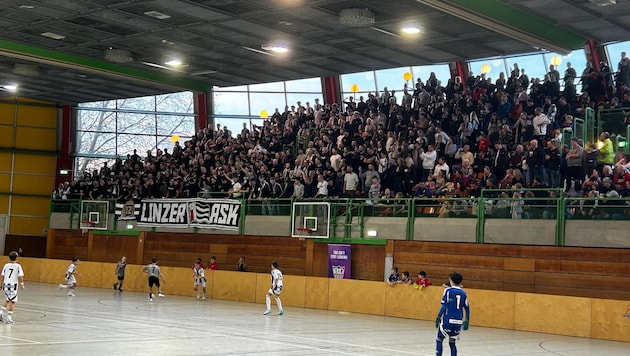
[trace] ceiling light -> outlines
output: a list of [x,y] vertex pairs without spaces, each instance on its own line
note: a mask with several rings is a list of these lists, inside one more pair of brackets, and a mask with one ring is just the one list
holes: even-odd
[[421,32],[421,28],[417,27],[419,26],[411,25],[407,25],[402,28],[401,31],[406,34],[417,34]]
[[271,56],[275,56],[271,53],[269,53],[264,51],[249,47],[245,46],[242,46],[243,49],[257,53],[266,55]]
[[165,62],[163,63],[169,66],[175,67],[179,66],[183,65],[182,64],[181,60],[177,59],[172,59]]
[[34,9],[35,7],[34,5],[24,4],[20,4],[18,7],[21,9]]
[[148,12],[144,12],[144,15],[155,18],[161,20],[163,20],[171,18],[171,16],[157,11],[146,11]]
[[165,39],[162,39],[161,42],[162,43],[170,45],[174,45],[176,43],[169,40]]
[[399,38],[401,37],[400,35],[383,29],[376,27],[370,27],[371,29],[387,35]]
[[62,40],[66,38],[65,36],[56,33],[50,32],[44,32],[40,34],[45,37],[57,40]]
[[616,0],[588,0],[592,3],[598,6],[607,6],[614,5],[616,4]]
[[17,91],[18,86],[15,84],[6,84],[8,85],[4,85],[1,87],[5,90],[14,92]]
[[346,9],[342,9],[339,15],[339,20],[340,24],[348,26],[356,27],[360,27],[372,25],[375,23],[375,16],[373,11],[369,9],[365,8],[350,8]]
[[116,63],[126,63],[133,62],[133,57],[130,51],[122,49],[108,48],[110,49],[105,50],[104,54],[104,58],[108,61]]
[[266,51],[270,51],[276,53],[285,53],[289,51],[289,50],[288,46],[279,44],[264,44],[260,46],[262,47],[261,48]]

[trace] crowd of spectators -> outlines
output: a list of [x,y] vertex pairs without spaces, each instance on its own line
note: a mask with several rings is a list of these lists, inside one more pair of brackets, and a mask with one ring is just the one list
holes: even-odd
[[[617,160],[608,132],[601,133],[600,142],[583,142],[575,138],[570,145],[562,145],[561,135],[572,129],[574,118],[582,116],[588,106],[594,109],[630,107],[630,61],[623,52],[616,74],[604,65],[598,72],[589,66],[579,76],[568,62],[563,77],[552,64],[544,78],[529,79],[524,69],[515,64],[507,77],[503,73],[494,81],[482,74],[440,82],[433,73],[426,81],[419,79],[409,88],[406,83],[401,90],[383,90],[340,103],[300,102],[276,112],[260,126],[243,124],[241,132],[232,132],[226,127],[204,128],[191,138],[168,149],[148,151],[143,158],[135,151],[59,187],[54,194],[56,198],[108,199],[122,201],[150,198],[175,198],[211,196],[266,200],[281,198],[297,199],[343,197],[389,198],[398,197],[478,197],[484,188],[502,188],[549,187],[573,197],[605,194],[630,197],[630,155]],[[527,215],[513,203],[504,213],[515,218]]]

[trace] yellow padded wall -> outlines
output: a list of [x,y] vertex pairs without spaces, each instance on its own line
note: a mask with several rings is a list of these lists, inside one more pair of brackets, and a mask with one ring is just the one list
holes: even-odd
[[471,325],[493,327],[497,327],[507,329],[514,329],[515,307],[515,292],[509,292],[471,289],[473,290],[467,290],[468,299],[471,307]]
[[94,287],[101,288],[101,283],[102,271],[103,263],[97,262],[79,261],[76,271],[76,278],[78,287],[84,286],[89,287]]
[[[15,153],[15,159],[14,172],[23,173],[30,173],[54,175],[55,173],[57,157],[55,156],[47,156]],[[9,169],[10,167],[10,160],[9,162]]]
[[5,124],[12,125],[14,124],[15,110],[15,105],[11,104],[4,103],[0,103],[0,124]]
[[[192,270],[187,268],[175,267],[161,267],[161,271],[166,279],[162,286],[163,293],[186,296],[195,296],[194,285],[194,280],[192,277]],[[211,293],[206,293],[209,298]]]
[[66,260],[44,259],[41,265],[41,272],[39,281],[46,283],[55,283],[53,284],[65,283],[64,278],[67,268],[71,262],[70,260]]
[[[48,261],[46,260],[35,258],[19,257],[17,261],[22,267],[24,272],[24,281],[30,281],[39,282],[41,271],[42,261]],[[3,264],[5,260],[2,260]],[[8,258],[5,259],[8,261]]]
[[10,173],[0,173],[0,192],[6,193],[10,191],[10,183],[11,177]]
[[324,277],[307,277],[305,281],[305,308],[321,309],[328,310],[329,283],[329,279]]
[[28,149],[48,151],[52,151],[56,150],[56,141],[57,139],[56,130],[52,129],[48,129],[25,127],[18,127],[16,137],[16,147],[23,149]]
[[23,105],[18,105],[17,116],[18,126],[27,126],[51,128],[57,128],[57,117],[58,109],[54,107],[34,106]]
[[54,176],[45,176],[35,175],[21,174],[15,173],[13,180],[13,192],[17,193],[32,194],[51,195],[54,188]]
[[15,127],[11,126],[0,125],[0,147],[10,148],[14,146],[14,128]]
[[[515,293],[514,328],[517,330],[538,332],[583,337],[590,337],[591,313],[591,298],[586,298],[537,294],[519,293]],[[474,319],[474,311],[471,312]]]
[[[299,276],[283,275],[283,289],[281,295],[282,304],[287,306],[304,307],[305,305],[306,283],[306,278],[303,276]],[[256,303],[265,303],[265,297],[271,286],[271,279],[269,274],[262,274],[257,274],[256,299]],[[274,298],[272,298],[272,303],[275,303]],[[321,294],[320,297],[325,298]]]
[[593,338],[623,341],[630,342],[630,302],[628,301],[593,299],[592,304],[591,337]]
[[11,171],[12,163],[12,153],[6,152],[0,152],[0,171],[4,171],[9,172]]
[[0,214],[7,214],[8,212],[9,198],[11,198],[7,195],[0,195]]
[[12,203],[11,214],[20,215],[44,216],[48,216],[50,208],[50,198],[39,197],[21,196],[13,196]]
[[386,283],[380,282],[338,279],[331,279],[329,286],[329,309],[334,310],[347,311],[367,314],[384,315],[385,311],[385,296],[386,288],[390,288]]
[[257,274],[253,273],[246,273],[231,271],[222,271],[207,271],[206,275],[212,275],[213,280],[212,287],[212,298],[214,299],[231,300],[245,302],[256,302],[256,288]]
[[48,227],[48,217],[29,217],[11,216],[10,219],[9,234],[22,235],[41,236],[43,232],[43,229]]
[[385,296],[386,300],[385,307],[385,315],[406,318],[425,320],[434,320],[440,308],[440,299],[444,289],[439,286],[433,286],[420,289],[415,289],[412,285],[399,284],[391,286],[387,286]]

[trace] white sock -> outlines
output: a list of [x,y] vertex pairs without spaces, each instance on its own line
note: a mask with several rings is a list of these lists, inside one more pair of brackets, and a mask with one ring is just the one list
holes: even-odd
[[0,317],[3,318],[4,318],[5,310],[6,312],[6,307],[1,307],[0,310]]
[[267,310],[270,310],[271,308],[271,300],[269,295],[266,295],[266,302]]
[[12,319],[13,311],[8,311],[8,317],[7,317],[10,322]]
[[283,311],[282,304],[281,300],[279,296],[275,296],[275,298],[279,311]]

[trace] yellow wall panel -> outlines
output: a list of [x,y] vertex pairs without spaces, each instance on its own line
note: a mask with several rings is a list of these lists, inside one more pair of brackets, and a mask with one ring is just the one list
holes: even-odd
[[390,288],[386,283],[380,282],[338,279],[331,279],[329,286],[329,309],[369,314],[384,315],[385,309],[385,296],[386,288]]
[[7,152],[0,152],[0,171],[5,171],[10,172],[12,168],[12,155],[14,154]]
[[48,227],[48,217],[39,218],[25,217],[10,216],[10,221],[9,234],[22,235],[41,236],[43,229]]
[[67,268],[71,262],[70,260],[63,260],[47,259],[42,261],[42,265],[41,272],[39,280],[41,282],[48,283],[61,284],[65,283],[64,277],[66,272]]
[[[138,265],[127,265],[126,269],[125,278],[123,285],[123,290],[126,290],[142,292],[148,292],[148,274],[141,271],[144,266]],[[112,277],[113,275],[113,269],[112,271]]]
[[15,173],[13,181],[13,193],[37,194],[48,195],[49,197],[54,189],[54,176],[45,176],[22,174]]
[[[30,173],[47,174],[54,175],[55,173],[57,157],[55,156],[29,155],[30,154],[16,154],[15,159],[14,172]],[[9,162],[9,169],[10,167],[10,160]],[[1,159],[0,162],[1,165]]]
[[592,304],[591,337],[593,338],[623,341],[630,342],[630,302],[613,300],[593,299]]
[[11,214],[20,215],[44,216],[48,216],[50,209],[50,198],[39,197],[17,196],[13,196],[12,199]]
[[318,309],[328,309],[329,282],[329,278],[317,277],[307,277],[305,283],[305,287],[306,291],[305,296],[305,307],[309,308]]
[[75,276],[77,281],[77,287],[79,288],[83,286],[86,287],[101,287],[101,283],[102,269],[103,263],[97,262],[79,261],[77,267]]
[[8,214],[9,196],[7,195],[0,195],[0,214]]
[[22,104],[18,106],[18,110],[17,114],[18,120],[18,126],[28,126],[52,128],[57,128],[57,117],[58,109],[53,107],[30,106]]
[[[591,313],[591,299],[575,297],[538,294],[519,293],[515,293],[515,309],[514,326],[516,330],[538,332],[583,337],[590,337]],[[474,311],[470,311],[474,318]]]
[[3,125],[0,124],[0,147],[13,147],[14,145],[14,128],[13,126],[9,126]]
[[471,316],[470,324],[480,326],[495,327],[507,329],[514,329],[515,307],[515,292],[508,292],[484,290],[467,290],[467,293],[471,309]]
[[166,282],[162,283],[162,289],[164,293],[169,294],[195,297],[194,284],[194,280],[192,277],[192,270],[187,268],[175,267],[161,267],[161,271],[166,278]]
[[246,273],[230,271],[207,271],[206,274],[212,274],[213,281],[212,286],[212,298],[216,299],[240,301],[243,302],[255,302],[256,298],[256,273]]
[[11,104],[1,103],[0,104],[0,124],[8,124],[13,125],[14,123],[15,111],[15,106]]
[[16,143],[16,147],[22,149],[28,149],[50,151],[56,150],[57,142],[57,137],[56,130],[52,129],[35,128],[25,127],[18,127],[17,130]]
[[386,294],[385,315],[406,318],[425,320],[434,320],[440,308],[440,299],[444,289],[440,286],[417,289],[410,285],[401,284],[397,284],[390,287],[386,288]]
[[11,178],[10,173],[0,173],[0,192],[6,193],[10,192],[10,184]]
[[[47,261],[41,259],[35,258],[19,257],[17,262],[22,266],[24,273],[24,281],[32,281],[39,282],[41,271],[42,265],[42,261]],[[28,288],[28,286],[25,287]]]

